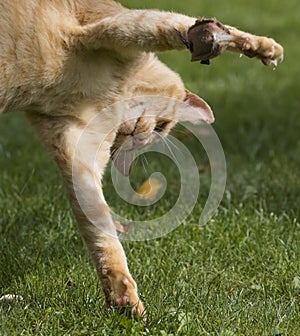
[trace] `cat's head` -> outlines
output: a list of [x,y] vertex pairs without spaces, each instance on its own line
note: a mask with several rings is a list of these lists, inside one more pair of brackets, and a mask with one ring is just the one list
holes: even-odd
[[210,106],[201,98],[185,89],[185,95],[183,101],[161,96],[149,96],[137,97],[126,102],[127,106],[127,111],[125,120],[118,129],[112,149],[112,158],[119,171],[126,175],[130,173],[130,166],[125,161],[125,156],[130,157],[131,153],[140,148],[150,144],[168,135],[173,126],[177,123],[186,121],[194,123],[201,121],[210,124],[215,120]]

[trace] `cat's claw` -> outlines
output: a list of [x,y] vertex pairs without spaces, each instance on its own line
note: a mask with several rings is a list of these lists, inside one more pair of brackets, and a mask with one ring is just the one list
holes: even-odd
[[124,276],[120,279],[121,278],[117,275],[110,277],[110,289],[104,288],[106,295],[106,301],[109,306],[122,307],[126,308],[127,307],[131,307],[132,316],[143,316],[144,312],[144,307],[141,301],[138,296],[137,291],[137,287],[135,281],[129,276]]
[[254,57],[261,60],[264,65],[272,65],[275,67],[284,60],[284,51],[283,47],[279,44],[272,38],[262,37],[252,35],[247,33],[239,35],[233,30],[231,30],[232,41],[229,44],[229,48],[239,52],[251,58]]
[[116,299],[115,301],[118,306],[123,306],[132,305],[132,315],[135,316],[142,316],[144,312],[144,307],[142,303],[138,297],[136,290],[137,290],[136,285],[136,284],[133,280],[131,281],[130,282],[129,278],[125,277],[122,282],[125,287],[126,287],[126,291],[124,295],[123,296]]
[[259,58],[265,65],[272,65],[277,67],[279,63],[283,61],[284,57],[283,47],[274,40],[270,38],[264,37],[255,37],[251,38],[248,38],[243,47],[242,50],[246,56]]
[[115,301],[117,306],[124,306],[128,304],[129,302],[129,297],[127,296],[122,296],[124,297],[117,298]]
[[130,302],[130,298],[126,295],[125,296],[118,298],[115,301],[116,306],[121,307],[131,307],[131,315],[136,317],[139,316],[143,316],[144,314],[144,309],[143,305],[139,300],[137,303],[133,304]]
[[[272,65],[275,67],[277,67],[284,59],[283,48],[279,45],[277,45],[281,48],[280,52],[276,51],[276,50],[275,46],[272,46],[272,53],[270,53],[269,57],[260,58],[262,59],[263,64],[268,65]],[[278,46],[277,49],[279,49]]]

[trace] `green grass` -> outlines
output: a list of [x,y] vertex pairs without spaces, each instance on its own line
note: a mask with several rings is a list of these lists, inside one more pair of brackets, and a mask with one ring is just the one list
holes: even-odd
[[[104,307],[102,292],[85,247],[78,233],[63,189],[59,172],[39,143],[34,133],[21,114],[8,115],[0,117],[0,232],[1,236],[0,265],[0,295],[10,293],[22,295],[25,301],[10,304],[0,301],[0,335],[221,335],[225,336],[258,335],[275,335],[298,336],[300,328],[300,228],[299,220],[300,188],[299,168],[300,164],[300,117],[299,18],[300,4],[295,0],[284,3],[278,0],[260,1],[200,1],[148,0],[143,2],[128,0],[122,3],[132,7],[154,7],[179,11],[194,15],[215,16],[222,21],[256,33],[273,36],[285,46],[286,61],[275,71],[265,67],[258,62],[230,54],[215,59],[209,67],[189,63],[189,53],[170,52],[160,57],[181,74],[188,88],[203,96],[213,107],[217,120],[214,126],[222,143],[226,157],[228,179],[225,194],[217,213],[207,225],[201,228],[196,225],[200,212],[198,206],[184,224],[166,237],[146,242],[124,242],[131,270],[139,285],[139,290],[147,308],[147,321],[132,320]],[[109,191],[108,200],[115,210],[129,216],[143,216],[138,210],[120,201]],[[159,208],[150,208],[146,215],[150,217],[168,210],[169,203],[166,199],[159,203]],[[205,187],[199,198],[200,208],[206,198]],[[177,179],[165,170],[173,188]],[[208,173],[202,173],[201,178],[204,182],[209,181]],[[134,181],[137,185],[143,181],[138,175]],[[197,147],[190,143],[191,149],[197,152]],[[109,176],[105,180],[110,191]]]

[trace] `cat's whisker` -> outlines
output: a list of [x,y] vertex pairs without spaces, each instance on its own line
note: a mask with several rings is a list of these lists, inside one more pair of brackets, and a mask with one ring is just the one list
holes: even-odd
[[135,156],[137,155],[135,155],[136,154],[136,150],[133,149],[134,155],[134,157],[133,161],[131,162],[131,166],[132,168],[136,166],[137,164],[137,160],[135,160],[140,158]]
[[[113,158],[112,163],[113,164],[115,168],[113,169],[116,169],[116,166],[114,161],[118,160],[118,157],[120,152],[120,148],[115,148],[112,153],[111,157]],[[117,173],[116,180],[117,184],[119,184],[119,178]]]
[[176,137],[178,135],[183,135],[187,136],[188,134],[189,133],[185,130],[179,129],[175,129],[170,132]]
[[140,159],[140,158],[141,157],[137,156],[132,163],[132,167],[136,167],[138,162]]
[[176,150],[181,151],[181,149],[175,144],[170,140],[168,136],[167,136],[165,137],[164,138],[166,142],[167,142],[176,148]]
[[[154,131],[154,133],[158,135],[162,140],[164,144],[165,144],[174,160],[177,166],[181,166],[180,165],[172,149],[166,140],[167,139],[160,134],[159,133],[159,132]],[[172,142],[170,143],[174,145]]]
[[[141,160],[143,168],[146,174],[147,176],[149,172],[149,170],[148,172],[147,166],[149,166],[148,162],[144,154],[142,157],[141,155]],[[146,165],[145,163],[146,161]]]
[[181,149],[173,142],[172,142],[168,136],[167,134],[167,136],[163,136],[158,133],[159,132],[154,131],[154,133],[156,133],[161,137],[163,138],[164,142],[168,142],[168,143],[176,148],[176,150],[183,152],[182,149]]
[[[123,174],[125,177],[126,173],[126,167],[124,163],[123,170]],[[125,156],[124,161],[127,162],[127,151],[125,151]]]
[[115,157],[114,156],[117,152],[118,154],[119,148],[114,148],[111,152],[111,157]]
[[149,165],[149,163],[145,154],[144,153],[143,158],[145,161],[148,167]]

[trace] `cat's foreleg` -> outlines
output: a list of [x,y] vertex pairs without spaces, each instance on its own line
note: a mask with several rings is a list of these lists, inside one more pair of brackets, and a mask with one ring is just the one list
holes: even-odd
[[[73,41],[77,47],[83,46],[86,48],[96,49],[101,48],[114,49],[122,54],[130,54],[140,51],[153,52],[171,50],[182,50],[194,43],[190,40],[191,30],[198,21],[208,21],[205,19],[198,19],[175,13],[151,10],[132,10],[124,9],[118,14],[104,19],[98,22],[78,27],[74,27],[72,35]],[[277,43],[273,39],[262,36],[258,36],[241,31],[233,27],[222,25],[228,29],[226,33],[219,34],[219,27],[215,24],[215,31],[210,31],[215,46],[220,45],[221,50],[237,51],[251,57],[256,57],[262,60],[264,64],[276,63],[283,58],[283,48]],[[206,48],[205,42],[201,38],[201,42],[197,45],[201,54]],[[198,39],[194,34],[193,39]]]
[[106,133],[101,142],[101,126],[108,123],[104,121],[97,123],[93,129],[89,129],[84,133],[85,124],[80,121],[64,118],[50,118],[33,114],[28,116],[40,134],[42,139],[52,154],[60,168],[66,184],[72,208],[77,221],[79,229],[89,249],[104,291],[107,305],[123,306],[128,304],[133,306],[133,314],[142,315],[144,309],[137,293],[137,287],[128,269],[125,253],[116,233],[115,225],[111,217],[110,210],[103,196],[101,178],[110,156],[109,150],[115,135]]
[[74,43],[78,46],[82,45],[88,48],[96,49],[103,48],[114,49],[121,53],[135,52],[140,51],[163,51],[176,49],[179,50],[186,49],[176,31],[180,31],[183,36],[187,37],[188,29],[195,23],[196,19],[183,15],[174,13],[155,10],[131,10],[124,8],[119,14],[105,18],[98,22],[78,27],[74,27],[73,34]]

